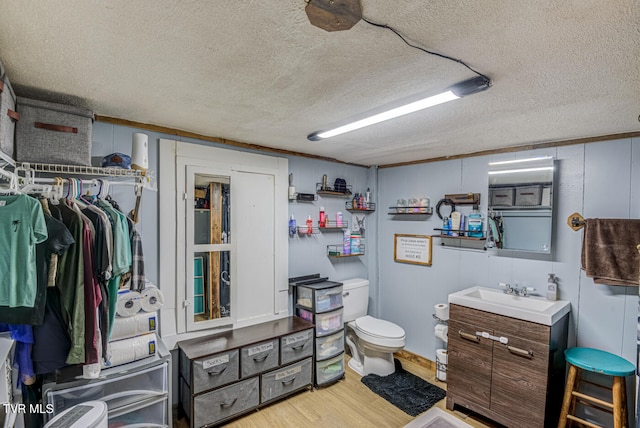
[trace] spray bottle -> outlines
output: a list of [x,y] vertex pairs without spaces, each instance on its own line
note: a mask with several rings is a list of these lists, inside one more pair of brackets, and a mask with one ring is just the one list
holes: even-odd
[[294,237],[296,235],[297,229],[296,225],[296,221],[293,214],[291,216],[288,224],[289,228],[289,235],[290,237]]

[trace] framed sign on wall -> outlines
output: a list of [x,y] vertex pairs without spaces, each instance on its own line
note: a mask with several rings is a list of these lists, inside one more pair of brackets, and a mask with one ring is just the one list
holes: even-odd
[[431,266],[432,262],[432,237],[425,235],[401,234],[394,234],[394,261],[397,262],[421,265]]

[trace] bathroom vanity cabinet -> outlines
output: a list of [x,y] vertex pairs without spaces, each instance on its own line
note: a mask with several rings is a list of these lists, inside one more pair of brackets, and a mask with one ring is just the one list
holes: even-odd
[[564,351],[566,347],[568,328],[568,313],[551,326],[534,323],[452,304],[450,308],[447,381],[447,408],[451,410],[458,405],[483,415],[508,427],[547,427],[556,426],[563,394],[565,371]]
[[298,317],[289,317],[281,319],[179,342],[180,408],[189,419],[191,428],[218,424],[285,397],[293,393],[313,386],[314,325]]

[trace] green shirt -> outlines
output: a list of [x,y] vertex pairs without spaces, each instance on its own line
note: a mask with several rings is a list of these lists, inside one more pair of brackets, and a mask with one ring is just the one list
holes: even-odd
[[46,224],[41,205],[36,199],[23,194],[0,196],[0,306],[16,307],[21,306],[30,307],[34,306],[37,287],[36,253],[36,244],[45,241],[47,237]]

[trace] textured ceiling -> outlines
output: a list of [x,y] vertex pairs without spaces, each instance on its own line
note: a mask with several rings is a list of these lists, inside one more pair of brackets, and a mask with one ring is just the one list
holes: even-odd
[[327,32],[308,23],[304,0],[188,1],[71,0],[55,2],[37,0],[1,1],[0,6],[0,57],[18,93],[90,107],[97,114],[168,127],[231,140],[323,156],[361,164],[389,164],[543,142],[639,131],[640,127],[640,3],[634,0],[501,1],[449,0],[361,0],[364,17],[391,26],[419,46],[460,59],[491,78],[494,85],[487,91],[387,122],[319,142],[308,142],[306,135],[376,107],[418,93],[437,93],[450,85],[475,75],[462,65],[410,48],[391,32],[360,21],[349,31]]

